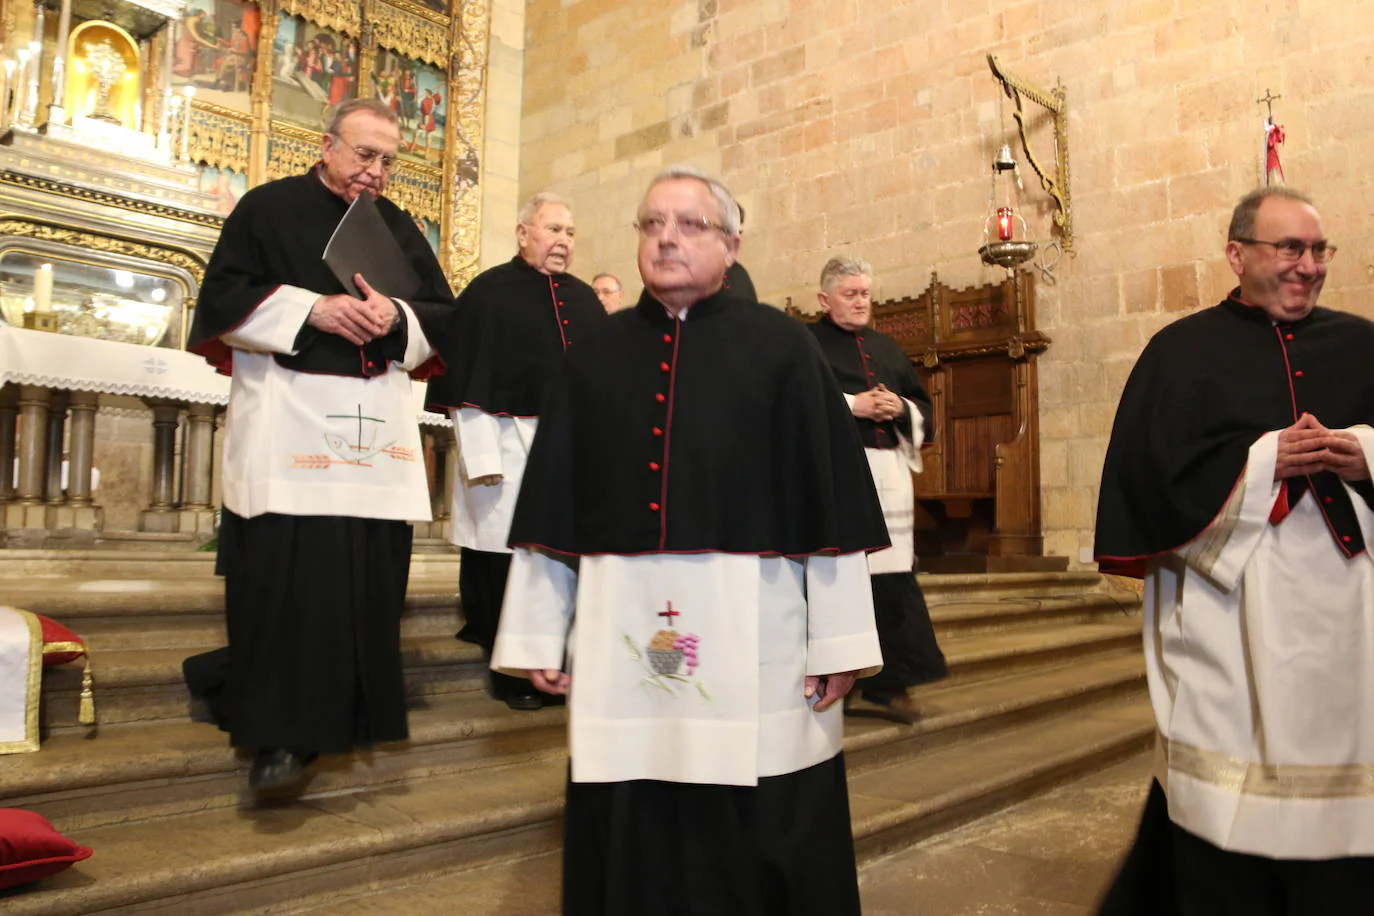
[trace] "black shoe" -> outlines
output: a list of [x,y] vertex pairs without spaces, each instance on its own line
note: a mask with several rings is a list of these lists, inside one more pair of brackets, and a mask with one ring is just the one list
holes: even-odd
[[503,700],[510,709],[520,711],[530,711],[542,709],[544,702],[543,695],[537,692],[528,693],[514,693],[503,696]]
[[884,708],[894,718],[905,723],[913,723],[921,718],[921,711],[905,690],[900,689],[888,690],[878,690],[868,689],[861,691],[861,696],[865,701]]
[[302,753],[280,748],[261,749],[256,756],[249,775],[248,781],[250,789],[257,793],[273,792],[292,787],[304,780],[306,768],[318,755],[311,753]]

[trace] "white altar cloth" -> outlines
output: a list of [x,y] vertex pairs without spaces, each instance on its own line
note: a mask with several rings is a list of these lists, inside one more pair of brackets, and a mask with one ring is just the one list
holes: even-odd
[[[23,329],[0,324],[0,382],[75,391],[87,391],[144,398],[163,398],[197,404],[226,405],[229,399],[230,379],[217,373],[202,357],[188,352]],[[448,417],[421,411],[417,419],[424,425],[451,426]],[[423,403],[424,391],[416,392],[418,402]]]
[[35,615],[5,606],[0,606],[0,754],[37,751],[39,747],[39,698],[42,668],[42,638],[40,625]]

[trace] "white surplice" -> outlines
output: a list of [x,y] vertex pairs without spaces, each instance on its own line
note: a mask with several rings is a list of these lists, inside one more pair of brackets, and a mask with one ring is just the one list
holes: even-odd
[[[871,674],[881,665],[867,565],[862,554],[794,559],[722,554],[560,557],[520,547],[515,551],[491,667],[519,675],[532,668],[572,671],[569,726],[573,782],[610,782],[646,779],[753,787],[759,778],[791,773],[830,759],[840,751],[843,732],[841,704],[817,714],[803,694],[805,677],[855,670]],[[696,667],[691,666],[691,652],[673,645],[695,636]]]
[[[494,416],[473,407],[450,410],[458,447],[460,476],[454,489],[451,511],[452,525],[451,540],[455,545],[486,552],[509,553],[508,536],[516,502],[528,455],[538,424],[537,418]],[[501,481],[492,485],[477,483],[478,478],[499,474]]]
[[434,354],[410,305],[394,299],[408,327],[405,357],[380,376],[358,378],[293,371],[278,365],[273,354],[293,352],[294,341],[320,294],[284,284],[258,306],[246,321],[221,337],[233,349],[233,371],[224,450],[224,506],[246,519],[266,513],[355,517],[394,520],[427,520],[432,517],[417,416],[419,408],[408,373]]
[[[864,451],[869,465],[892,546],[868,555],[869,572],[873,575],[913,571],[914,565],[914,491],[911,475],[922,471],[924,467],[919,445],[924,440],[924,418],[914,401],[903,398],[911,426],[911,437],[899,434],[897,448],[885,449],[865,447]],[[855,395],[844,394],[845,399],[852,413]]]
[[[1160,732],[1158,776],[1167,793],[1171,820],[1225,850],[1286,859],[1317,859],[1374,855],[1374,563],[1368,550],[1348,559],[1336,547],[1311,489],[1277,526],[1269,521],[1280,487],[1273,479],[1279,433],[1266,434],[1251,447],[1245,474],[1215,522],[1186,547],[1151,561],[1145,582],[1145,646],[1150,692]],[[1374,514],[1353,490],[1351,496],[1365,544],[1374,544]],[[1374,430],[1356,426],[1352,431],[1374,468]]]

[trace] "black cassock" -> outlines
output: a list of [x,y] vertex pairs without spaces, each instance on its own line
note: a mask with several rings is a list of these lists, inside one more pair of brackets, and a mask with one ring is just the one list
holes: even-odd
[[[915,557],[911,572],[882,573],[871,576],[877,625],[884,659],[883,671],[862,683],[868,690],[889,691],[938,680],[948,675],[947,664],[937,641],[926,602],[915,575]],[[867,327],[857,332],[846,331],[826,316],[808,325],[818,342],[843,393],[854,396],[882,384],[897,395],[915,404],[923,420],[922,445],[935,441],[931,399],[905,352],[891,337]],[[895,420],[881,422],[853,416],[865,449],[897,449],[899,436],[910,438],[913,424],[907,414]]]
[[[796,556],[877,549],[888,544],[882,516],[857,434],[822,356],[799,326],[778,310],[721,293],[696,303],[679,322],[645,292],[635,307],[615,313],[573,350],[536,435],[511,530],[511,544],[570,554],[730,553]],[[827,761],[787,774],[760,778],[756,787],[674,783],[654,780],[568,784],[564,852],[564,913],[574,916],[717,916],[851,916],[860,912],[842,753]]]
[[[309,752],[343,752],[356,746],[408,737],[399,640],[412,537],[409,523],[384,519],[268,513],[245,519],[226,506],[222,513],[217,571],[225,577],[228,648],[186,659],[184,670],[193,694],[207,699],[234,747],[285,748]],[[322,184],[317,166],[306,174],[271,182],[247,192],[227,219],[202,284],[188,347],[227,374],[232,371],[232,350],[219,338],[245,321],[283,283],[325,295],[345,292],[321,256],[348,204]],[[395,331],[362,347],[304,324],[297,337],[295,355],[276,355],[277,364],[294,371],[359,378],[381,375],[406,351],[406,322]],[[436,352],[446,345],[453,298],[436,259],[412,218],[383,197],[376,206],[423,284],[408,301]],[[414,374],[440,368],[438,358]]]
[[750,275],[741,262],[736,261],[726,270],[723,288],[724,293],[734,298],[757,302],[758,296]]
[[[452,409],[473,408],[496,417],[538,417],[550,386],[559,376],[567,348],[607,317],[591,286],[568,273],[545,275],[517,256],[480,274],[457,296],[456,344],[446,355],[449,361],[445,374],[430,381],[426,396],[427,409],[447,415]],[[457,637],[478,645],[490,654],[499,623],[501,606],[510,565],[510,554],[460,545],[460,598],[465,622]],[[525,682],[493,671],[492,684],[498,697],[530,690]],[[509,481],[505,485],[518,487],[520,481]]]

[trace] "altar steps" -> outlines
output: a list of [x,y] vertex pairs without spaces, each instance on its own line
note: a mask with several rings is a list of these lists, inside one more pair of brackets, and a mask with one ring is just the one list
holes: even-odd
[[[223,607],[206,562],[135,565],[134,580],[121,579],[96,556],[83,563],[64,556],[61,580],[13,575],[28,560],[0,555],[0,602],[51,613],[91,640],[102,724],[95,734],[74,725],[76,670],[55,669],[44,681],[52,728],[39,754],[0,756],[0,806],[39,810],[96,856],[34,887],[0,894],[0,910],[9,915],[99,913],[203,914],[305,912],[328,905],[332,912],[431,912],[434,900],[461,900],[463,913],[499,912],[483,908],[517,860],[554,861],[566,764],[563,709],[517,714],[484,696],[480,655],[451,637],[458,624],[452,558],[417,562],[407,613],[408,678],[422,692],[412,696],[411,742],[320,762],[302,800],[290,805],[255,805],[243,789],[247,766],[210,724],[189,722],[179,659],[217,644],[213,620]],[[1082,574],[922,577],[954,677],[915,692],[926,715],[915,726],[893,723],[859,701],[846,723],[857,847],[864,860],[1143,746],[1150,733],[1134,593]],[[366,895],[383,885],[404,896],[409,881],[423,882],[428,903],[394,908]],[[540,906],[506,908],[503,913],[550,912],[558,890],[527,885],[522,891],[545,893]],[[473,890],[471,899],[437,892],[450,883]]]

